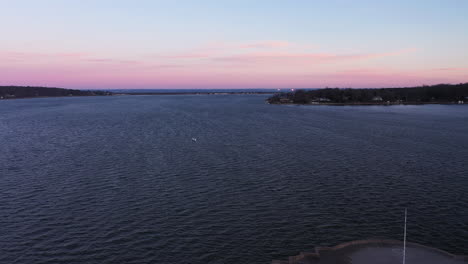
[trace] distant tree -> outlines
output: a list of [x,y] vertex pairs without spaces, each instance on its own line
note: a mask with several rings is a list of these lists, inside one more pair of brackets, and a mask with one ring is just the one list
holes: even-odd
[[309,103],[320,98],[328,100],[334,103],[349,103],[372,102],[374,97],[382,97],[382,101],[399,102],[401,101],[406,102],[455,102],[461,100],[467,100],[468,96],[468,83],[454,85],[446,84],[441,84],[430,86],[425,85],[417,87],[391,88],[367,89],[347,89],[329,88],[314,90],[298,90],[294,92],[275,94],[267,100],[271,103],[280,103],[284,99],[288,99],[294,103],[301,104]]
[[112,95],[112,92],[102,91],[87,91],[70,89],[56,88],[43,87],[21,86],[0,86],[0,97],[7,98],[17,98],[40,97],[45,97],[72,96],[83,96],[106,95]]

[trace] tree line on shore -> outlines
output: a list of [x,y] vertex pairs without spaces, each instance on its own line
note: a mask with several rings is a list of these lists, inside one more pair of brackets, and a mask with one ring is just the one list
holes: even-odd
[[29,86],[0,86],[0,99],[26,98],[35,97],[51,97],[74,96],[97,96],[112,95],[112,93],[107,91],[95,91],[87,90],[89,91],[72,89],[56,88],[43,87]]
[[468,83],[463,83],[459,84],[441,84],[429,86],[394,88],[364,89],[353,89],[349,88],[345,89],[333,88],[329,88],[313,90],[297,90],[292,92],[282,93],[277,93],[266,100],[270,103],[293,103],[298,104],[321,103],[384,103],[388,102],[395,103],[408,103],[445,102],[463,102],[468,101]]

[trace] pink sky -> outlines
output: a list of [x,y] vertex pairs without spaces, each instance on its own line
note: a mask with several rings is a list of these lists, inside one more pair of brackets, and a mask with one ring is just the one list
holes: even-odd
[[373,53],[360,52],[352,53],[329,53],[314,51],[303,51],[308,48],[283,41],[266,41],[238,44],[210,44],[202,47],[173,52],[162,52],[158,54],[143,54],[128,56],[98,55],[80,51],[50,53],[7,51],[0,51],[1,82],[5,85],[39,85],[72,88],[222,88],[312,88],[329,86],[334,87],[387,87],[442,83],[457,83],[466,81],[468,74],[468,68],[431,68],[423,67],[406,69],[393,66],[387,62],[398,63],[419,52],[417,48],[411,48]]
[[195,1],[162,1],[140,0],[137,5],[134,1],[114,0],[90,1],[14,0],[0,8],[0,36],[0,85],[33,85],[83,89],[182,88],[305,88],[338,87],[395,87],[442,83],[468,82],[468,41],[466,13],[468,2],[455,0],[437,1],[375,1],[367,0],[345,1],[338,0],[324,1],[297,0],[293,3],[275,0]]

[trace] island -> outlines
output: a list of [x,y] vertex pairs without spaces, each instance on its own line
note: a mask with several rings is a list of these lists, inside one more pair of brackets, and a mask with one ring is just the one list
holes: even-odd
[[361,89],[354,89],[348,88],[344,89],[336,88],[312,89],[303,89],[287,92],[277,93],[267,99],[267,102],[271,104],[307,104],[346,105],[382,105],[405,104],[461,104],[468,103],[468,83],[462,83],[460,84],[442,84],[427,86],[395,88]]
[[86,90],[81,90],[58,88],[43,87],[31,86],[0,86],[0,99],[9,99],[24,98],[47,97],[54,97],[77,96],[104,96],[113,95],[113,93],[108,91]]

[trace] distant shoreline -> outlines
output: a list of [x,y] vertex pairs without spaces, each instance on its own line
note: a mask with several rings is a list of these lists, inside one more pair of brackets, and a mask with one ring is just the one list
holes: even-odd
[[407,105],[468,105],[468,103],[448,102],[409,102],[397,103],[393,102],[389,103],[383,103],[361,102],[357,102],[355,103],[269,103],[267,104],[276,105],[295,105],[297,106],[302,105],[321,106],[319,105],[326,106],[386,106]]
[[393,88],[363,89],[350,89],[329,88],[314,90],[291,90],[291,92],[286,92],[277,93],[267,99],[268,104],[286,104],[309,105],[404,105],[441,104],[463,104],[468,103],[468,83],[454,84],[441,84],[428,86]]
[[35,98],[63,97],[72,97],[95,96],[109,96],[114,94],[107,91],[98,91],[100,90],[92,91],[79,90],[73,89],[69,89],[50,87],[24,86],[0,86],[0,100],[22,99]]
[[156,92],[131,92],[127,91],[123,92],[115,91],[85,90],[78,90],[59,88],[20,86],[0,86],[0,100],[24,99],[41,98],[68,97],[102,96],[118,96],[129,95],[133,96],[140,95],[150,95],[154,96],[165,95],[251,95],[255,94],[264,95],[271,95],[275,93],[272,91],[199,91],[188,91],[176,92],[172,91],[164,92],[166,91]]
[[239,95],[260,94],[274,94],[274,92],[257,92],[259,91],[251,92],[232,92],[226,91],[228,92],[161,92],[135,93],[127,93],[129,92],[123,93],[114,93],[114,95]]
[[[256,94],[261,95],[274,94],[271,92],[254,92],[250,93],[242,92],[228,92],[224,93],[216,92],[210,92],[202,93],[204,92],[196,93],[186,92],[188,93],[115,93],[107,95],[105,96],[128,96],[149,95],[154,96],[181,95],[254,95]],[[2,100],[17,100],[21,99],[52,98],[60,98],[83,97],[89,97],[102,96],[100,95],[82,95],[72,96],[65,95],[61,96],[42,96],[20,97],[0,98],[0,102]]]

